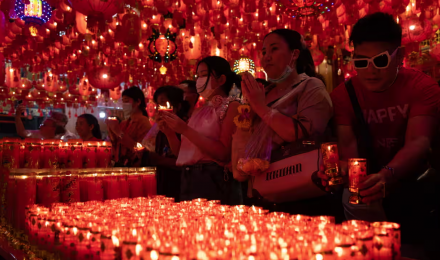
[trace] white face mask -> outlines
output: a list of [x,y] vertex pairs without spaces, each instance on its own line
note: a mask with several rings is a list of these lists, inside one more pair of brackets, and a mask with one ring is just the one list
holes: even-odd
[[214,93],[215,89],[212,89],[211,82],[211,76],[210,78],[206,85],[206,88],[204,88],[207,79],[206,75],[205,77],[199,77],[196,82],[196,85],[197,91],[203,98],[208,99]]
[[285,69],[283,73],[277,78],[276,79],[268,78],[269,81],[276,84],[285,81],[290,75],[293,71],[293,69],[290,65],[291,61],[292,63],[293,55],[295,54],[292,54],[291,59]]
[[122,103],[122,109],[124,114],[124,118],[127,119],[131,116],[133,108],[132,104],[130,103]]

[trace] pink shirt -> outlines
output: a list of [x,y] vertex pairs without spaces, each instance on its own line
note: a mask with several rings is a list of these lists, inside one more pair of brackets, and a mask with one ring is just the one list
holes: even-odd
[[[208,105],[195,110],[192,116],[189,120],[188,125],[202,135],[203,135],[214,140],[220,140],[222,121],[226,114],[229,103],[237,99],[233,97],[223,98],[219,96],[214,96]],[[194,165],[201,162],[210,161],[214,162],[214,160],[205,154],[190,141],[189,139],[182,135],[181,141],[181,145],[178,158],[176,162],[177,166],[181,166]]]

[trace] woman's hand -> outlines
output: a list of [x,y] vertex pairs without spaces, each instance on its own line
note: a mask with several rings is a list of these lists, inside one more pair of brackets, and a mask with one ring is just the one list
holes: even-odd
[[162,117],[161,118],[160,116],[156,122],[158,125],[159,130],[165,134],[167,136],[169,136],[176,133],[168,127],[166,123]]
[[26,107],[23,105],[19,105],[18,107],[17,105],[16,112],[16,117],[21,117],[26,110]]
[[161,117],[164,121],[166,124],[166,126],[176,133],[183,134],[188,128],[187,124],[181,119],[176,115],[171,113],[165,112],[161,112]]
[[255,111],[257,107],[265,106],[265,91],[264,87],[260,86],[256,80],[254,78],[249,72],[246,72],[242,74],[242,88],[244,97],[245,97],[250,104]]
[[371,174],[366,177],[363,182],[359,184],[360,195],[361,195],[363,203],[367,204],[376,200],[377,200],[381,199],[385,197],[385,190],[386,176],[386,172],[382,171],[376,174]]

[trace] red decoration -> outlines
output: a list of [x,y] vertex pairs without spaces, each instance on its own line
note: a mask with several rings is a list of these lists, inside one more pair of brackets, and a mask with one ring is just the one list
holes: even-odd
[[87,73],[90,84],[96,88],[103,89],[113,89],[121,84],[123,80],[123,75],[120,70],[118,72],[118,68],[102,67],[98,67],[96,68],[91,70]]

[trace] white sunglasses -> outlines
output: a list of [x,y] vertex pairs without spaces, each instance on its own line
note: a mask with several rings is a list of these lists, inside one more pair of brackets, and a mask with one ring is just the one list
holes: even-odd
[[388,51],[383,52],[371,58],[353,58],[352,61],[355,69],[366,69],[369,67],[370,63],[371,62],[377,70],[378,69],[384,69],[388,68],[389,65],[396,54],[397,52],[401,47],[399,47],[390,55]]

